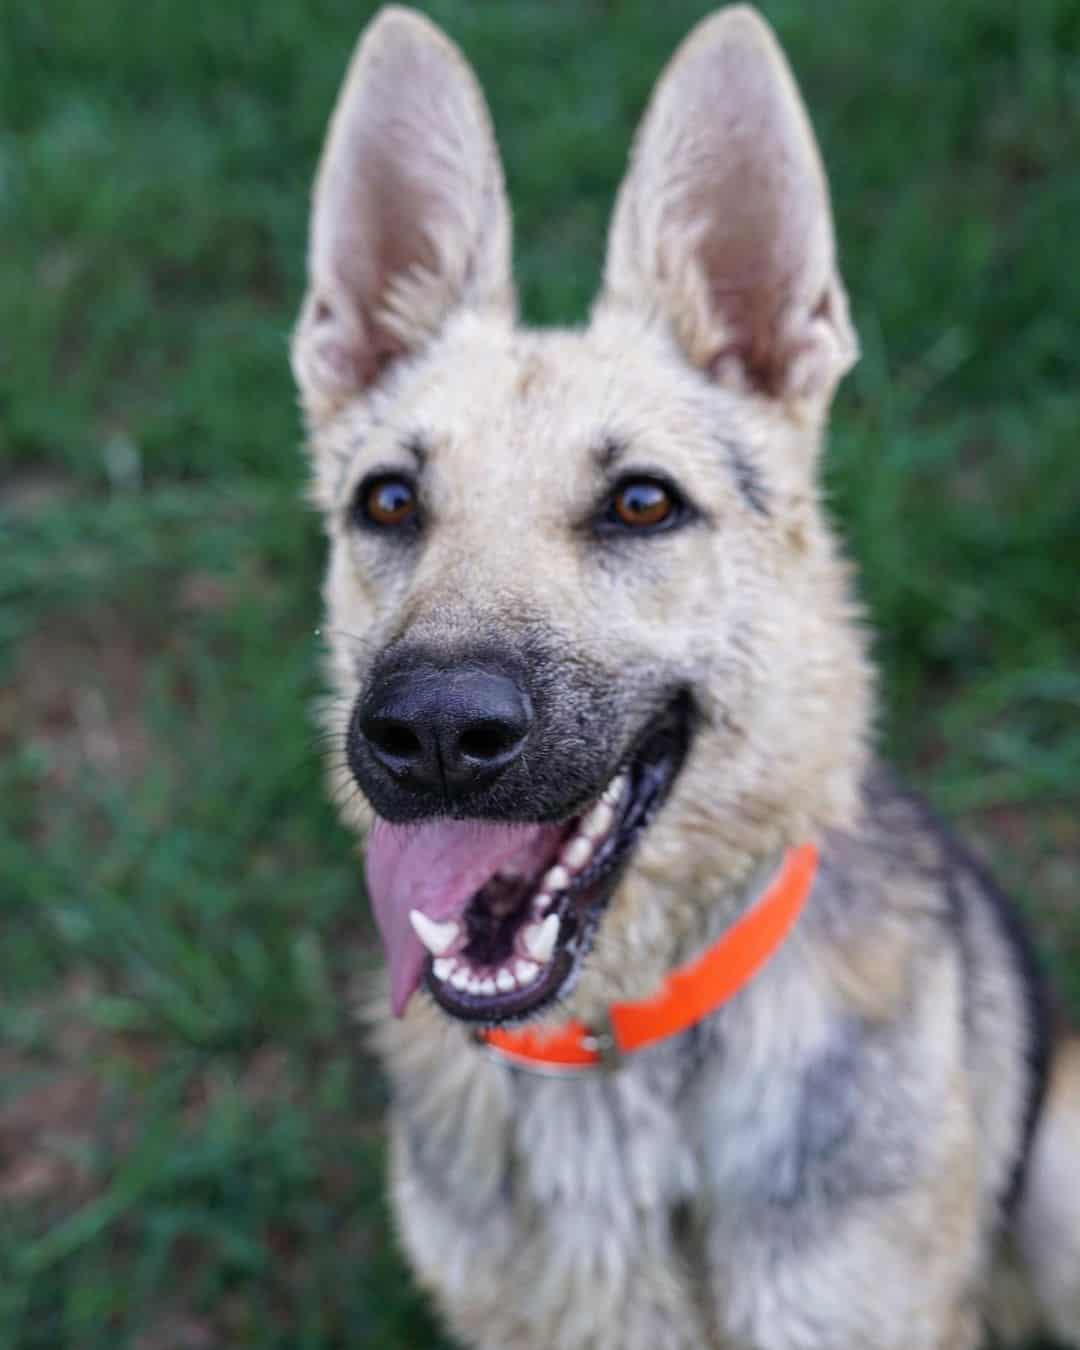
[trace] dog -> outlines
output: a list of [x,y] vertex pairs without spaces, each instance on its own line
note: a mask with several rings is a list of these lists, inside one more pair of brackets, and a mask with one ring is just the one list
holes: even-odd
[[1027,1317],[1080,1346],[1080,1042],[1056,1031],[1026,938],[990,879],[878,759],[873,747],[873,674],[849,572],[820,506],[816,468],[832,393],[858,352],[836,258],[826,177],[794,78],[769,27],[748,7],[720,10],[688,35],[656,85],[614,207],[601,290],[583,330],[530,332],[515,324],[509,204],[484,98],[463,56],[424,16],[384,8],[361,37],[330,125],[312,197],[308,284],[291,351],[310,446],[311,492],[329,538],[325,599],[333,785],[366,846],[367,886],[388,958],[375,1035],[389,1075],[392,1193],[401,1244],[454,1335],[478,1350],[970,1350],[989,1334],[1026,1335]]

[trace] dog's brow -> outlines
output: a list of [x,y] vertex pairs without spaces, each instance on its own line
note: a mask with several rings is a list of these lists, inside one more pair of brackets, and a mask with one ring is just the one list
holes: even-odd
[[594,461],[601,472],[607,475],[627,449],[626,443],[613,435],[609,435],[604,437],[594,453]]
[[428,455],[428,446],[424,437],[418,432],[403,438],[401,443],[402,449],[414,458],[417,475],[421,473],[426,466]]

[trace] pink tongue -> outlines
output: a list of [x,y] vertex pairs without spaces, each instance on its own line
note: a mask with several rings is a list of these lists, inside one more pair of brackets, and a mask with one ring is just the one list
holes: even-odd
[[391,998],[394,1015],[400,1016],[420,980],[426,952],[409,923],[409,910],[416,909],[435,921],[461,918],[472,896],[500,870],[531,877],[537,875],[554,853],[565,827],[557,825],[515,824],[475,821],[460,822],[448,820],[401,826],[376,818],[365,852],[367,887],[386,950],[391,978]]

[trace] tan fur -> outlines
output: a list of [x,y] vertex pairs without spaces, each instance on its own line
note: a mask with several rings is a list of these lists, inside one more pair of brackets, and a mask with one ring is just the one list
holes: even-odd
[[[337,105],[315,186],[307,293],[292,354],[312,448],[312,490],[329,535],[326,723],[340,740],[376,653],[404,637],[453,653],[493,631],[509,642],[540,629],[568,662],[588,662],[612,697],[612,769],[660,667],[693,686],[702,714],[689,759],[611,899],[577,986],[545,1019],[598,1019],[612,1001],[643,997],[751,903],[788,844],[817,841],[825,863],[797,932],[752,984],[688,1037],[639,1054],[616,1074],[563,1082],[523,1075],[483,1056],[464,1029],[418,994],[397,1022],[380,996],[377,1037],[392,1083],[392,1187],[402,1241],[420,1278],[465,1344],[490,1350],[839,1350],[968,1350],[977,1345],[1003,1193],[1021,1145],[1029,1018],[1011,949],[978,885],[913,805],[878,775],[871,752],[872,678],[849,577],[820,506],[816,459],[831,395],[857,352],[835,254],[825,175],[793,78],[770,30],[742,6],[708,18],[686,40],[659,81],[615,207],[601,294],[585,329],[535,333],[514,326],[509,216],[495,141],[477,83],[457,50],[420,15],[390,7],[365,31]],[[1077,1336],[1078,1209],[1060,1198],[1075,1176],[1076,1054],[1058,1065],[1021,1221],[1045,1306],[1061,1332]],[[662,469],[691,492],[706,521],[614,563],[584,545],[580,524],[605,482],[596,454],[610,441],[637,472]],[[349,525],[352,492],[371,469],[406,468],[414,440],[424,443],[427,533],[423,549],[404,556]],[[331,788],[362,837],[372,814],[335,758]]]
[[1080,1040],[1075,1039],[1062,1045],[1052,1070],[1045,1112],[1035,1139],[1031,1172],[1019,1221],[1020,1242],[1040,1306],[1046,1311],[1051,1331],[1070,1344],[1080,1344],[1080,1226],[1077,1222],[1077,1199],[1080,1195]]

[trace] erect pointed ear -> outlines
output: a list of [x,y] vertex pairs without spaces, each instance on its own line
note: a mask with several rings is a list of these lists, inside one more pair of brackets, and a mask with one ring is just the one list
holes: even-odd
[[293,367],[308,417],[321,418],[372,384],[388,360],[417,349],[434,335],[455,306],[514,311],[510,266],[510,218],[498,153],[484,99],[473,74],[457,48],[425,18],[412,11],[394,6],[382,9],[361,36],[332,117],[314,188],[308,259],[308,289],[293,340]]
[[767,392],[776,398],[827,400],[840,376],[855,362],[857,346],[836,264],[827,183],[809,121],[787,62],[771,30],[753,9],[738,5],[702,22],[681,45],[658,83],[637,136],[631,164],[618,196],[610,234],[600,306],[627,306],[658,316],[669,325],[691,361],[720,381]]

